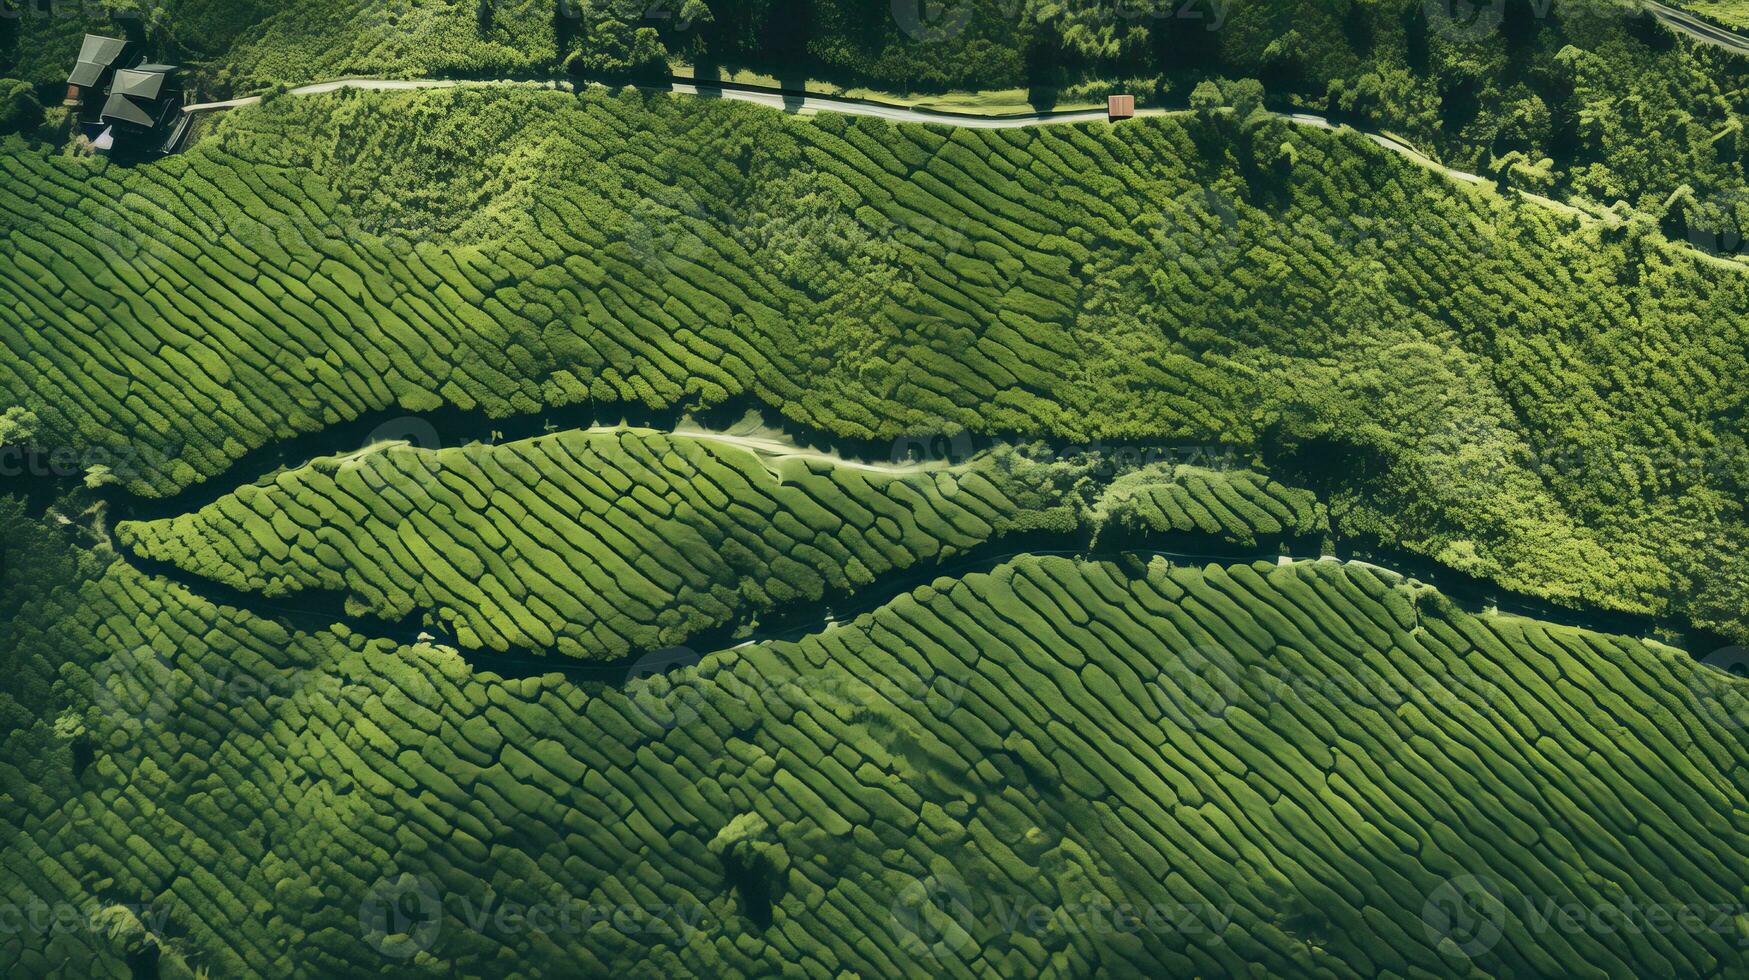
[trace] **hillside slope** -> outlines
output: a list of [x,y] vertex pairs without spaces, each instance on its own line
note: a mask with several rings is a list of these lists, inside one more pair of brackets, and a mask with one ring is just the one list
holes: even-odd
[[[552,970],[678,976],[745,974],[940,976],[1231,974],[1259,965],[1276,976],[1737,974],[1745,968],[1735,868],[1745,855],[1743,685],[1638,642],[1457,611],[1433,593],[1414,594],[1372,572],[1330,564],[1191,569],[1024,558],[995,572],[921,588],[872,614],[805,640],[728,650],[671,673],[590,691],[557,675],[504,681],[437,647],[399,648],[342,630],[298,633],[118,566],[85,587],[79,608],[45,634],[65,667],[35,731],[51,748],[0,764],[0,854],[8,903],[97,910],[126,929],[0,935],[0,968],[124,976],[123,950],[156,936],[159,974],[400,975]],[[1698,928],[1592,928],[1590,921],[1659,908],[1705,918]],[[1579,927],[1560,926],[1561,909],[1581,909]]]
[[805,428],[858,441],[879,459],[898,441],[963,430],[1063,443],[1120,440],[1217,447],[1261,457],[1329,502],[1340,532],[1407,549],[1524,592],[1676,616],[1742,637],[1749,576],[1743,419],[1748,276],[1661,242],[1643,222],[1606,229],[1447,182],[1359,138],[1227,117],[988,132],[785,115],[755,107],[625,93],[490,89],[313,97],[237,112],[191,154],[128,171],[15,150],[0,157],[1,292],[23,328],[6,336],[0,391],[41,417],[46,443],[72,446],[137,492],[165,495],[221,473],[248,451],[343,421],[451,406],[506,417],[561,407],[767,405]]

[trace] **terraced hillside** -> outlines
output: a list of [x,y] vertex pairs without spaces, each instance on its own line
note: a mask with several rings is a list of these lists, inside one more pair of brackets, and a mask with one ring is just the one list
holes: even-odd
[[344,590],[358,608],[392,620],[434,609],[464,648],[553,650],[563,656],[609,659],[687,641],[696,633],[753,614],[869,584],[891,571],[955,556],[1041,517],[1059,502],[999,477],[995,485],[976,470],[885,475],[795,459],[768,469],[752,451],[629,429],[602,433],[575,432],[497,447],[447,450],[390,449],[357,458],[327,459],[282,475],[267,487],[247,487],[196,513],[156,523],[120,525],[120,540],[143,557],[172,562],[233,587],[274,595],[313,588]]
[[1101,496],[1098,503],[1100,525],[1136,534],[1195,533],[1224,537],[1243,545],[1255,545],[1259,539],[1295,538],[1318,534],[1327,529],[1327,521],[1314,493],[1288,487],[1250,471],[1211,471],[1196,466],[1147,466],[1118,479]]
[[[1137,3],[617,0],[0,0],[0,978],[1048,977],[1521,978],[1749,977],[1749,677],[1749,499],[1748,62],[1633,0]],[[99,153],[61,83],[81,32],[128,33],[134,56],[180,63],[190,101],[263,94],[203,110],[183,153]],[[1085,105],[1133,92],[1147,112],[1121,124],[1094,112],[977,120],[801,97],[840,84],[975,107]],[[775,81],[784,94],[667,85],[669,73]]]
[[[1537,919],[1543,900],[1618,908],[1734,909],[1746,836],[1740,710],[1744,687],[1661,647],[1507,618],[1473,616],[1372,572],[1331,563],[1199,569],[1028,558],[994,571],[920,588],[872,614],[803,640],[715,653],[694,666],[593,691],[555,675],[512,682],[472,670],[450,650],[378,642],[340,628],[298,633],[116,565],[71,593],[41,647],[65,664],[44,717],[7,737],[0,781],[6,901],[107,909],[118,930],[0,935],[0,966],[11,975],[127,975],[124,952],[150,931],[162,948],[158,975],[326,975],[539,972],[940,976],[1230,974],[1258,966],[1276,975],[1730,975],[1744,969],[1743,936],[1727,913],[1698,930],[1562,930]],[[384,902],[412,917],[384,930]]]
[[[132,491],[164,495],[220,473],[250,449],[372,413],[450,405],[506,416],[565,404],[679,406],[762,403],[805,427],[869,441],[957,429],[1051,439],[1137,439],[1221,444],[1288,466],[1332,504],[1339,533],[1376,537],[1525,592],[1676,616],[1742,636],[1745,582],[1743,391],[1745,274],[1662,243],[1644,224],[1581,224],[1445,181],[1356,138],[1220,117],[1123,126],[951,131],[621,93],[570,94],[503,89],[297,99],[234,114],[192,153],[151,167],[111,171],[18,148],[2,157],[0,291],[21,328],[7,333],[0,391],[41,418],[44,439],[104,460]],[[1305,165],[1282,171],[1268,149],[1285,143]]]
[[349,609],[396,621],[420,612],[464,649],[527,652],[606,660],[691,641],[698,633],[833,596],[844,596],[917,566],[943,565],[1016,534],[1058,543],[1158,541],[1177,531],[1235,552],[1293,539],[1316,541],[1328,528],[1315,497],[1251,473],[1154,464],[1102,485],[1116,462],[1094,454],[1043,462],[1007,446],[961,462],[861,466],[831,459],[763,458],[751,448],[702,436],[670,436],[645,429],[577,430],[515,443],[434,451],[391,445],[345,457],[325,458],[238,490],[191,514],[116,527],[124,549],[231,587],[273,597],[319,588],[345,593]]

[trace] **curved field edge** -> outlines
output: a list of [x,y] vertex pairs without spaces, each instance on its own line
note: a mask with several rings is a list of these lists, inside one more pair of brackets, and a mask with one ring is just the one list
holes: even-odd
[[628,430],[576,430],[516,442],[431,451],[392,444],[282,472],[178,518],[118,524],[118,543],[148,562],[166,562],[224,585],[273,597],[317,589],[344,592],[350,610],[397,622],[415,613],[464,650],[525,651],[607,661],[692,641],[700,633],[848,595],[917,566],[943,565],[1005,538],[1022,535],[1076,544],[1107,536],[1122,542],[1176,533],[1244,555],[1279,542],[1319,543],[1328,528],[1316,498],[1246,471],[1219,471],[1166,463],[1121,468],[1100,456],[1036,463],[1011,446],[950,465],[878,468],[806,457],[767,459],[745,446],[705,438]]
[[[1741,884],[1727,856],[1745,853],[1743,685],[1661,647],[1516,619],[1471,616],[1360,569],[1324,564],[1183,568],[1022,558],[992,573],[921,587],[878,611],[799,642],[744,646],[671,673],[590,691],[556,674],[513,682],[471,670],[452,651],[374,641],[343,629],[301,634],[119,566],[52,599],[37,648],[55,682],[35,719],[7,733],[0,782],[7,902],[81,909],[137,928],[0,935],[0,966],[117,974],[129,948],[157,947],[160,974],[336,975],[401,968],[478,971],[511,954],[526,967],[619,972],[640,964],[672,975],[877,973],[892,976],[1231,973],[1259,963],[1278,975],[1452,974],[1705,975],[1744,967],[1736,927],[1605,932],[1538,927],[1542,907],[1735,909]],[[1440,933],[1424,921],[1430,900],[1478,881],[1502,908],[1498,942]],[[369,904],[385,895],[436,899],[438,928],[411,936],[373,931]],[[570,927],[478,913],[499,906],[570,911]],[[1152,913],[1145,928],[1098,928],[1111,906]]]
[[[308,98],[235,113],[191,155],[127,172],[15,150],[0,157],[6,299],[21,328],[7,333],[0,388],[43,418],[42,441],[99,459],[134,492],[164,494],[219,473],[249,449],[374,412],[452,405],[502,416],[569,404],[682,406],[761,403],[812,429],[873,441],[961,429],[1053,439],[1166,439],[1228,445],[1293,470],[1330,502],[1340,533],[1370,535],[1526,593],[1682,617],[1743,636],[1749,538],[1740,513],[1749,477],[1740,419],[1748,281],[1664,247],[1646,226],[1580,226],[1432,177],[1357,137],[1214,119],[984,133],[825,117],[810,121],[752,108],[635,94],[468,91]],[[1270,148],[1292,143],[1302,164],[1283,172]]]

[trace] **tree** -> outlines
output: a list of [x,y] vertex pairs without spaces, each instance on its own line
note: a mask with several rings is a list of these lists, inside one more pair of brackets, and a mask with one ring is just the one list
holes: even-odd
[[1213,81],[1206,80],[1197,84],[1190,97],[1190,106],[1200,116],[1206,118],[1211,117],[1225,102],[1219,85]]
[[684,31],[698,25],[715,23],[715,15],[705,0],[684,0],[676,18],[678,26]]
[[36,415],[29,410],[15,405],[0,414],[0,447],[23,445],[35,437],[40,424]]
[[661,68],[669,55],[655,28],[639,27],[618,18],[615,3],[598,0],[585,0],[576,7],[575,33],[566,60],[567,70],[575,74],[625,76]]
[[0,79],[0,135],[27,132],[35,129],[42,124],[43,108],[29,83],[15,79]]

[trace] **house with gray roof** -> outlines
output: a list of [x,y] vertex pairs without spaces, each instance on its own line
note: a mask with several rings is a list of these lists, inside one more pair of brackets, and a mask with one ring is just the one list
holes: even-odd
[[110,86],[109,95],[100,116],[100,122],[111,125],[119,124],[149,130],[157,128],[180,108],[180,90],[176,83],[177,67],[155,64],[146,64],[135,68],[116,70]]
[[86,34],[77,61],[67,80],[68,90],[65,104],[71,107],[82,106],[87,92],[99,91],[105,88],[114,70],[124,63],[129,51],[129,42],[123,39],[98,35]]

